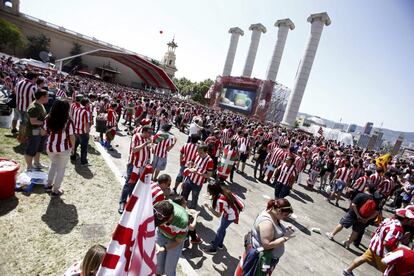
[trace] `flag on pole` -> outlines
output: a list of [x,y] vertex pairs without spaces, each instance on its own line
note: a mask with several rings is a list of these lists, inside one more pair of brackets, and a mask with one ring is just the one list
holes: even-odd
[[213,94],[214,89],[214,85],[212,85],[206,93],[204,97],[206,99],[211,99],[211,98]]
[[323,136],[323,130],[321,126],[318,131],[318,133],[321,135],[319,136]]
[[133,276],[146,275],[156,275],[156,262],[155,243],[156,239],[151,190],[151,180],[153,169],[151,165],[147,165],[143,170],[136,186],[126,205],[125,209],[115,230],[112,238],[97,274],[97,276],[129,275]]

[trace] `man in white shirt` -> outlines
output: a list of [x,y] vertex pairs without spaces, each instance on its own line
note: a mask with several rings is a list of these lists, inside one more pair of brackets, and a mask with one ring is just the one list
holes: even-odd
[[202,121],[198,119],[194,119],[194,121],[190,124],[189,128],[188,141],[186,142],[190,142],[190,137],[193,135],[198,135],[199,137],[201,129],[203,129],[203,127],[199,125],[202,125]]

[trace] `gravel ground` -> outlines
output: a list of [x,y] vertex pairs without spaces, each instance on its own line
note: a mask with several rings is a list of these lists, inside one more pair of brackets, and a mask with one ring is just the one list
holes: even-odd
[[[88,248],[94,244],[99,243],[106,246],[110,240],[112,232],[119,218],[117,211],[117,203],[121,188],[118,182],[114,181],[114,176],[94,147],[92,142],[88,157],[91,167],[81,167],[77,164],[68,164],[62,188],[66,192],[59,198],[53,198],[40,187],[36,187],[30,195],[18,191],[15,197],[7,200],[0,200],[0,235],[2,239],[0,246],[0,275],[61,275],[74,262],[82,259]],[[20,163],[24,169],[23,149],[9,133],[8,129],[0,129],[0,156],[13,159]],[[49,162],[47,155],[42,155],[41,160],[45,165]]]

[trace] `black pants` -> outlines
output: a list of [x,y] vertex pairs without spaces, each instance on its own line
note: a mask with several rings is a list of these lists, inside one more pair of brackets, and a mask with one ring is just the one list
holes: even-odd
[[125,184],[124,184],[119,202],[122,203],[126,203],[126,202],[128,198],[132,193],[135,186],[135,184],[130,184],[128,183],[131,175],[132,174],[133,166],[132,164],[128,164],[127,167],[127,172]]
[[81,149],[81,163],[87,163],[87,154],[89,138],[89,134],[87,132],[86,134],[82,134],[76,135],[76,138],[74,152],[74,157],[76,154],[76,152],[79,145],[80,145]]
[[263,176],[263,168],[265,160],[257,159],[255,163],[254,170],[254,177],[257,178],[257,170],[259,167],[259,178],[262,178]]

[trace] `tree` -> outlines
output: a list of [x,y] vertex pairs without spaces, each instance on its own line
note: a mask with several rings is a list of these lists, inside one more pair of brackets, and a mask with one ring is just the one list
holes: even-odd
[[[79,56],[77,57],[76,57],[71,60],[70,71],[74,69],[72,68],[78,67],[79,69],[83,67],[82,58],[83,57]],[[71,50],[70,53],[71,56],[77,55],[82,53],[82,47],[79,43],[75,42],[74,42]]]
[[206,103],[204,97],[206,93],[214,82],[210,79],[205,80],[201,82],[193,82],[183,77],[179,79],[175,78],[173,80],[181,95],[186,96],[190,95],[192,100],[202,103]]
[[1,18],[0,19],[0,50],[2,50],[9,47],[13,50],[14,55],[17,47],[22,47],[24,43],[23,42],[23,36],[20,29],[15,25]]
[[39,53],[42,51],[49,51],[50,47],[50,38],[47,37],[43,34],[41,34],[37,36],[31,36],[27,37],[28,41],[27,47],[26,50],[26,55],[28,58],[39,59]]

